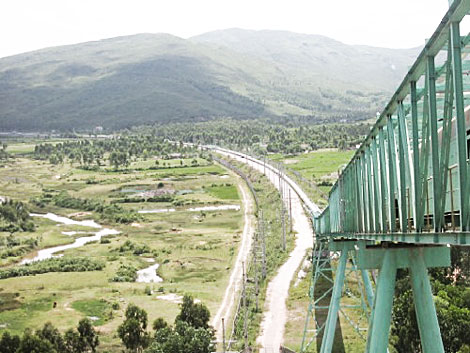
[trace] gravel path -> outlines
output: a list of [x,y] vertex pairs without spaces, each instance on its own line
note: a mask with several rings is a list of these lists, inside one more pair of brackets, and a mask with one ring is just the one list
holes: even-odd
[[[302,206],[301,197],[305,204],[314,212],[319,212],[317,205],[310,201],[300,188],[290,178],[286,177],[288,183],[284,183],[283,188],[287,194],[290,188],[293,225],[293,229],[296,234],[295,248],[291,252],[287,261],[281,266],[276,275],[268,284],[263,319],[261,323],[261,331],[257,341],[260,346],[260,353],[279,353],[279,348],[283,341],[284,328],[286,323],[287,315],[286,301],[290,284],[306,253],[307,249],[311,247],[313,242],[313,234],[308,216],[306,215]],[[251,157],[247,158],[243,158],[227,150],[217,150],[221,153],[229,156],[241,162],[246,163],[262,173],[266,170],[266,175],[278,190],[279,188],[279,177],[275,168],[267,165],[265,169],[262,161],[253,160]]]
[[218,342],[222,342],[222,324],[221,319],[224,318],[226,320],[225,325],[227,328],[228,322],[227,321],[233,317],[236,301],[236,295],[241,291],[243,270],[242,264],[247,261],[251,249],[254,230],[253,223],[254,225],[253,218],[254,206],[252,197],[249,194],[246,187],[241,182],[239,190],[240,190],[244,207],[244,226],[240,248],[224,295],[224,298],[220,306],[211,323],[216,330],[216,338]]

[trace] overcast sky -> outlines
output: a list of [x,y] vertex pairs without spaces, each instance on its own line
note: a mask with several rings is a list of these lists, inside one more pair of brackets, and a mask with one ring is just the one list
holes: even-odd
[[209,31],[234,27],[249,29],[273,29],[312,34],[321,34],[349,44],[359,44],[395,48],[405,48],[414,47],[424,44],[425,38],[429,38],[448,9],[448,0],[277,0],[0,0],[0,57],[52,46],[76,43],[138,33],[169,33],[185,38]]

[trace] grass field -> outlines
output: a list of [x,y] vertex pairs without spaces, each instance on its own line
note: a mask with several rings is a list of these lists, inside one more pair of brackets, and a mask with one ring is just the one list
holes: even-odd
[[[346,151],[334,149],[325,149],[293,156],[286,156],[278,153],[268,155],[268,158],[276,162],[282,162],[286,169],[286,173],[295,180],[304,191],[305,191],[312,201],[317,203],[322,208],[327,205],[328,194],[332,186],[336,181],[338,177],[338,171],[349,162],[355,152],[351,150]],[[303,179],[299,178],[296,174],[297,172]]]
[[347,164],[353,155],[355,151],[325,150],[320,150],[318,151],[312,152],[284,159],[284,163],[293,169],[299,171],[304,177],[314,179],[326,177],[337,172],[342,165]]
[[[82,317],[92,317],[97,330],[102,333],[100,351],[121,352],[122,348],[114,333],[121,322],[125,308],[131,302],[145,309],[149,315],[149,323],[161,316],[172,323],[179,309],[178,303],[156,298],[162,295],[173,294],[181,296],[187,293],[202,301],[213,314],[221,301],[239,246],[243,224],[243,210],[191,211],[189,207],[212,205],[241,205],[238,187],[243,184],[240,178],[219,166],[200,159],[197,166],[190,166],[192,160],[172,161],[163,168],[163,161],[159,161],[159,169],[149,169],[156,165],[155,160],[135,161],[128,170],[114,171],[110,166],[97,171],[79,169],[68,164],[56,165],[29,159],[23,153],[32,147],[23,143],[9,146],[10,151],[20,154],[0,168],[0,195],[26,202],[48,190],[52,192],[65,191],[74,197],[96,200],[107,203],[142,192],[159,190],[172,195],[173,202],[133,202],[118,204],[132,211],[172,208],[175,212],[139,214],[137,221],[130,224],[116,224],[105,222],[97,212],[78,214],[82,210],[61,208],[49,203],[42,208],[29,204],[32,211],[40,213],[51,212],[79,220],[94,219],[105,227],[116,229],[120,234],[106,237],[106,241],[89,243],[83,247],[67,250],[63,256],[92,258],[106,262],[105,270],[90,272],[52,273],[0,280],[0,333],[6,329],[13,333],[22,333],[26,327],[37,329],[49,320],[62,331],[75,326]],[[13,234],[21,241],[31,238],[38,240],[38,246],[28,254],[33,255],[35,250],[73,242],[75,238],[88,235],[97,230],[80,226],[58,224],[49,220],[34,217],[35,232]],[[137,270],[152,266],[151,259],[160,264],[158,274],[164,281],[160,283],[111,282],[121,266],[132,266]],[[0,258],[1,267],[15,266],[23,256]],[[144,248],[143,254],[135,253],[137,248]],[[73,235],[62,234],[71,231],[79,232]],[[10,236],[6,233],[0,233],[0,238]]]
[[[351,308],[354,306],[361,306],[362,304],[357,278],[361,274],[351,270],[350,264],[348,264],[346,272],[345,286],[343,290],[343,295],[341,302],[343,312],[339,314],[339,322],[335,334],[335,339],[333,347],[333,352],[346,352],[359,353],[364,351],[365,347],[365,339],[366,331],[362,331],[360,335],[351,324],[350,320],[363,329],[368,327],[368,320],[361,308]],[[309,301],[309,291],[311,280],[312,270],[310,266],[303,266],[304,271],[308,271],[307,275],[298,281],[296,276],[290,287],[289,298],[287,302],[288,314],[288,321],[285,327],[285,346],[299,353],[301,347]],[[320,340],[314,339],[307,352],[314,353],[320,352],[317,349],[321,343],[321,336]],[[316,288],[319,297],[331,284],[324,280]],[[307,336],[308,340],[314,337],[313,330],[315,327],[311,318]],[[327,309],[320,309],[315,312],[320,320],[321,316],[325,321],[327,314]],[[329,297],[328,300],[324,300],[318,304],[324,306],[328,306],[329,302]],[[331,264],[336,267],[336,260]]]

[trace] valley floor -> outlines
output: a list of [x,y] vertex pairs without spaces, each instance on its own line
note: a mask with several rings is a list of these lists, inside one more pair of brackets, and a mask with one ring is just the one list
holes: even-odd
[[[64,191],[71,197],[110,203],[128,196],[164,189],[175,196],[172,202],[127,202],[118,204],[127,210],[137,213],[138,219],[127,224],[113,223],[101,218],[97,212],[90,212],[48,204],[32,207],[32,212],[42,214],[50,212],[76,220],[78,224],[66,224],[40,217],[32,217],[36,227],[35,232],[0,233],[0,271],[17,266],[22,259],[34,257],[38,250],[71,243],[98,230],[81,225],[79,221],[92,220],[104,227],[115,229],[117,234],[112,234],[82,246],[57,253],[70,258],[85,257],[106,263],[102,271],[63,273],[47,273],[34,276],[0,279],[0,334],[4,329],[19,335],[28,327],[35,329],[50,321],[62,331],[75,326],[82,317],[91,317],[98,331],[102,333],[100,350],[121,351],[122,347],[114,333],[122,320],[124,311],[130,302],[148,311],[150,323],[159,316],[172,322],[177,314],[182,295],[189,294],[204,303],[215,316],[221,305],[242,240],[244,216],[249,218],[252,210],[244,207],[240,194],[246,201],[249,196],[240,178],[222,167],[201,159],[191,166],[188,160],[169,162],[168,168],[150,169],[156,164],[154,159],[133,161],[128,169],[116,171],[107,167],[97,171],[85,170],[69,164],[57,165],[24,157],[19,157],[8,162],[0,171],[0,196],[26,202],[43,197],[45,193],[57,194]],[[142,270],[159,263],[156,273],[163,281],[155,283],[119,282],[112,281],[123,269]],[[37,246],[25,254],[14,256],[7,255],[9,237],[13,237],[18,248],[24,245],[29,238],[37,241]],[[251,229],[247,228],[244,234],[249,238]],[[249,244],[244,244],[244,252]]]

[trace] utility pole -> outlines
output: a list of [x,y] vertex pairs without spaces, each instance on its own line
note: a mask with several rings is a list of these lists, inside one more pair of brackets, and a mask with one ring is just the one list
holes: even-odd
[[260,228],[262,247],[262,275],[263,279],[265,279],[267,275],[266,252],[265,230],[264,227],[264,219],[262,210],[260,210],[260,225],[259,223]]
[[259,271],[258,256],[260,244],[259,245],[259,240],[260,234],[258,228],[258,232],[255,233],[255,243],[253,247],[253,260],[255,275],[254,273],[255,279],[254,277],[255,282],[255,286],[256,306],[256,312],[258,312],[259,302],[258,298],[259,288]]
[[288,189],[289,207],[289,215],[290,227],[290,231],[291,233],[293,229],[292,208],[291,190],[291,188]]
[[282,230],[282,248],[284,252],[286,249],[286,228],[285,224],[284,203],[284,194],[281,175],[281,166],[279,162],[278,165],[278,178],[280,197],[280,214]]
[[223,338],[222,345],[223,343],[222,348],[222,352],[225,353],[226,351],[225,333],[225,329],[224,318],[222,318],[222,332]]
[[245,351],[248,347],[248,341],[247,322],[247,308],[246,287],[246,279],[245,268],[245,264],[246,263],[242,262],[243,276],[243,281],[242,296],[244,311],[244,349]]
[[281,198],[280,214],[282,230],[282,250],[285,251],[286,249],[286,232],[285,221],[283,203]]

